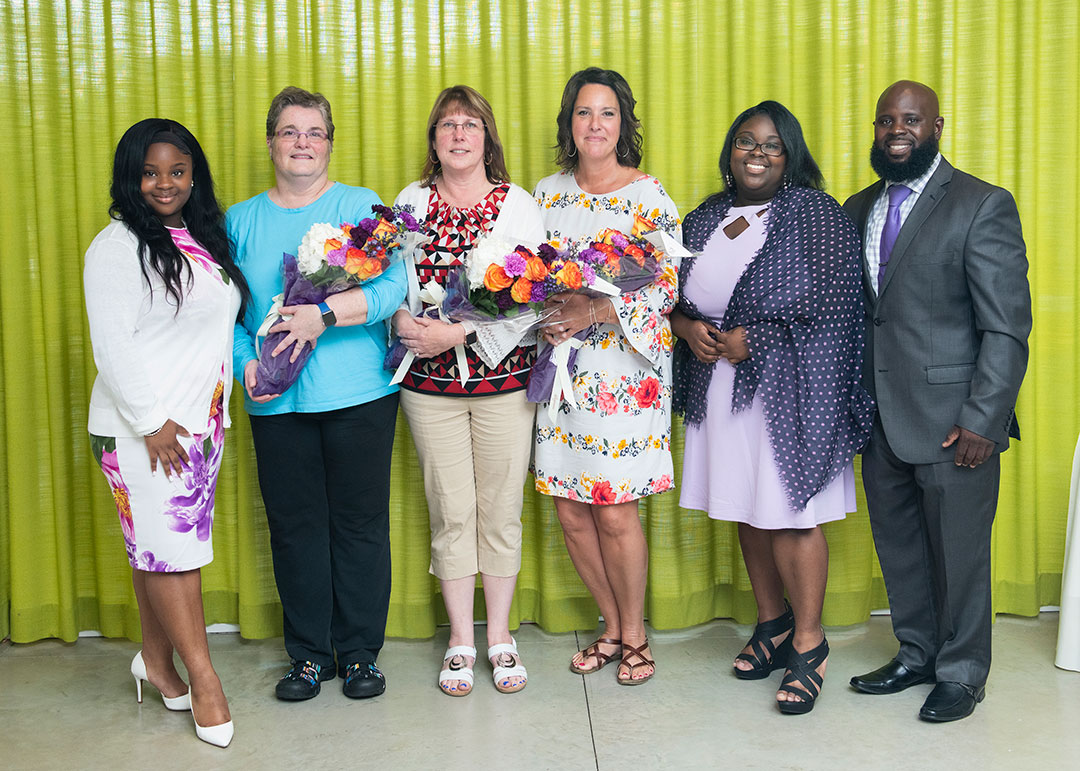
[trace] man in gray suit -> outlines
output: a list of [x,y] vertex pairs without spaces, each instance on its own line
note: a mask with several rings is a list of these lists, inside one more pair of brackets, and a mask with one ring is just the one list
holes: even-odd
[[895,693],[922,682],[937,682],[918,714],[926,721],[945,722],[969,716],[983,696],[991,658],[990,542],[999,486],[999,455],[1019,433],[1013,411],[1027,361],[1031,314],[1026,255],[1017,208],[1010,193],[953,168],[937,151],[943,124],[935,92],[923,84],[903,80],[890,86],[878,100],[871,163],[882,180],[851,197],[844,206],[863,234],[867,337],[863,384],[877,400],[878,416],[862,460],[863,477],[873,534],[887,589],[894,631],[901,645],[895,658],[880,669],[851,679],[854,689],[873,694]]

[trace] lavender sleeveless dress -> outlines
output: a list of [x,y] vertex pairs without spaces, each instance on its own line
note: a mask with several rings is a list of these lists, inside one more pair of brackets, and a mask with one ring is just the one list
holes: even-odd
[[[768,438],[765,416],[757,397],[749,408],[736,414],[731,412],[734,366],[720,358],[714,369],[707,392],[708,410],[701,425],[686,427],[680,502],[682,508],[705,511],[711,518],[746,523],[761,529],[811,528],[821,523],[842,519],[856,508],[854,473],[850,465],[807,503],[802,511],[793,510],[785,496]],[[765,241],[767,214],[758,218],[762,205],[733,207],[706,244],[685,282],[685,295],[719,327],[737,282]],[[733,240],[722,229],[740,217],[745,217],[751,225]]]

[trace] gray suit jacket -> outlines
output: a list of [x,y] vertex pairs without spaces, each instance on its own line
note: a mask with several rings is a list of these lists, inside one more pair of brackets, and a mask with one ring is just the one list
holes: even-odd
[[[1013,410],[1027,363],[1031,313],[1026,254],[1017,208],[1010,193],[954,168],[943,158],[906,220],[895,243],[879,294],[874,294],[864,254],[864,291],[867,313],[867,342],[862,383],[876,399],[882,425],[893,452],[906,463],[919,464],[952,461],[956,447],[940,448],[950,428],[955,424],[995,441],[998,452],[1007,449],[1010,436],[1020,438]],[[850,197],[844,206],[865,240],[869,212],[884,183],[880,181]]]

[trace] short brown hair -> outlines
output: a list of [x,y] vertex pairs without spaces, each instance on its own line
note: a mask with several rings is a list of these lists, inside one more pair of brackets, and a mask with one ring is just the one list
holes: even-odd
[[487,100],[477,90],[465,85],[457,85],[444,89],[438,96],[428,119],[427,138],[427,154],[421,177],[421,185],[428,188],[441,172],[441,165],[435,152],[434,137],[437,123],[445,116],[453,112],[458,111],[482,121],[485,128],[484,162],[487,179],[492,183],[510,182],[510,178],[505,163],[504,153],[498,133],[493,111]]
[[283,111],[288,107],[295,106],[318,109],[322,115],[327,128],[328,139],[332,145],[335,129],[330,104],[326,97],[320,93],[315,93],[293,86],[288,86],[280,91],[273,99],[267,114],[266,127],[266,135],[268,139],[275,135],[277,124]]
[[[640,131],[641,124],[633,111],[636,103],[629,85],[623,76],[614,70],[606,70],[596,67],[590,67],[572,74],[565,87],[557,120],[556,163],[567,172],[577,168],[579,157],[574,143],[571,123],[573,111],[579,91],[587,84],[597,84],[609,87],[615,92],[619,106],[621,123],[619,140],[616,146],[617,162],[623,166],[637,168],[641,162],[643,141]],[[620,146],[626,150],[620,153]]]

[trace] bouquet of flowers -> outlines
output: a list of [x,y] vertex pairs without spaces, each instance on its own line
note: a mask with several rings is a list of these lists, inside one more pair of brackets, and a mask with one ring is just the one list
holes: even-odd
[[270,354],[288,332],[274,332],[273,327],[280,321],[291,317],[279,313],[282,307],[323,302],[330,295],[358,286],[382,274],[403,253],[403,247],[423,241],[419,225],[407,207],[389,207],[376,205],[372,207],[373,218],[366,218],[355,224],[344,223],[337,227],[324,223],[314,223],[303,238],[296,256],[286,253],[283,257],[283,292],[273,298],[273,303],[256,335],[256,347],[259,357],[255,395],[281,394],[294,383],[313,351],[306,345],[294,362],[285,351],[275,358]]
[[[668,267],[663,255],[680,256],[685,250],[677,241],[640,216],[635,222],[634,233],[629,235],[610,228],[602,231],[594,238],[581,240],[571,244],[560,256],[582,273],[583,284],[574,288],[571,281],[566,284],[571,290],[598,296],[597,288],[603,286],[607,291],[601,292],[612,296],[636,291],[655,281]],[[527,389],[528,401],[549,403],[548,410],[552,419],[564,400],[576,409],[571,377],[578,349],[594,330],[595,326],[590,326],[559,345],[541,351],[531,373]],[[554,294],[568,289],[560,286],[549,293]],[[636,235],[642,230],[652,230],[644,235]]]

